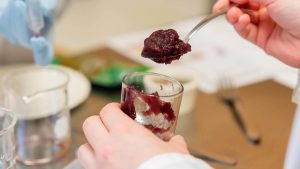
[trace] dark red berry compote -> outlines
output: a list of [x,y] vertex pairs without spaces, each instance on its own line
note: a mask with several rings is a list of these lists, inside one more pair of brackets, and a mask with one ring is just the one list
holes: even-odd
[[176,117],[170,102],[166,102],[161,100],[157,92],[151,94],[147,94],[143,92],[139,91],[133,87],[125,87],[122,91],[122,97],[121,109],[130,117],[136,121],[143,125],[161,138],[165,140],[169,138],[172,134],[171,128],[175,125],[176,121]]
[[177,60],[184,54],[191,51],[191,45],[187,43],[186,43],[180,39],[178,34],[175,30],[171,29],[166,29],[168,30],[159,30],[152,33],[149,37],[144,40],[144,47],[141,55],[146,58],[148,58],[158,63],[170,64],[172,61]]

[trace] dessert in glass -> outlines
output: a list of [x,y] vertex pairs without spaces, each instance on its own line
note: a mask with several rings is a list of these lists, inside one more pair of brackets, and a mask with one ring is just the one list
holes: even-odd
[[164,140],[169,140],[174,134],[182,97],[183,89],[182,84],[173,78],[164,75],[153,73],[140,73],[134,72],[126,75],[123,79],[122,84],[121,105],[121,109],[130,117],[150,130],[159,137]]

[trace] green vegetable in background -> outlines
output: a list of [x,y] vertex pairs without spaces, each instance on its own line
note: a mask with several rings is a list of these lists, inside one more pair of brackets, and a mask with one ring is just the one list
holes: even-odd
[[80,56],[70,57],[66,58],[57,56],[53,59],[52,64],[59,65],[63,65],[74,69],[84,74],[90,81],[93,85],[110,88],[111,87],[116,87],[121,86],[122,83],[122,79],[127,73],[132,72],[144,72],[151,69],[145,66],[138,66],[130,64],[127,64],[119,62],[115,62],[107,61],[98,56]]
[[130,68],[120,65],[111,65],[106,69],[102,71],[101,71],[92,77],[91,80],[92,84],[93,84],[105,87],[116,87],[121,85],[122,81],[122,79],[127,73],[132,72],[144,72],[150,69],[149,68],[144,66],[143,66],[135,68]]

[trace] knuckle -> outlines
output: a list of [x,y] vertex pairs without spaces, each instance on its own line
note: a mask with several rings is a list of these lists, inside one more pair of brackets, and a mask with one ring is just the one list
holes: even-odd
[[114,105],[113,103],[110,103],[106,105],[102,108],[100,115],[101,114],[109,112]]
[[85,130],[89,128],[89,127],[93,122],[94,121],[98,118],[100,118],[96,115],[92,116],[91,116],[85,119],[82,126],[83,130]]
[[86,147],[87,144],[82,144],[84,145],[80,145],[80,146],[77,150],[77,154],[76,154],[79,159],[81,159],[83,154],[84,154]]
[[86,146],[85,145],[84,143],[82,146],[81,144],[77,151],[79,155],[80,154],[84,151],[84,150]]
[[118,103],[109,103],[103,107],[102,110],[103,111],[108,111],[112,109],[114,107],[118,106]]
[[120,132],[121,133],[129,135],[133,134],[133,128],[128,126],[129,125],[123,124],[125,123],[121,123],[116,126],[116,130]]
[[116,107],[119,107],[119,104],[117,103],[110,103],[106,105],[102,108],[102,109],[100,113],[100,116],[107,116],[105,115],[109,113],[113,110],[116,110]]

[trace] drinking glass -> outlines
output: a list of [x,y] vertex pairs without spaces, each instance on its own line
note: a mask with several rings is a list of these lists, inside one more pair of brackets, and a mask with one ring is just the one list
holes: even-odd
[[16,145],[15,144],[14,129],[16,122],[16,117],[14,113],[10,111],[3,108],[0,108],[0,169],[15,169],[16,167],[16,158],[15,149]]
[[42,164],[50,162],[60,158],[68,150],[70,143],[70,115],[67,103],[67,86],[69,79],[67,74],[59,70],[52,68],[45,68],[32,66],[12,72],[6,75],[3,80],[4,86],[4,100],[6,108],[10,109],[17,114],[16,134],[17,156],[17,160],[27,165],[31,165]]
[[164,140],[169,140],[174,134],[182,97],[183,88],[182,84],[173,78],[164,75],[153,73],[148,72],[144,73],[138,73],[136,72],[127,74],[123,79],[122,83],[121,104],[121,108],[126,114],[139,123],[143,125],[150,130],[159,137]]

